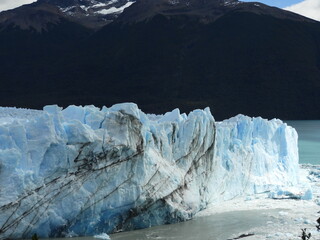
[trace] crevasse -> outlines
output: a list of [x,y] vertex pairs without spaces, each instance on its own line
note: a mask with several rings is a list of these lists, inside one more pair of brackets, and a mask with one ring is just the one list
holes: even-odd
[[297,134],[295,130],[279,120],[268,121],[261,118],[251,118],[241,115],[222,122],[216,122],[208,109],[194,111],[186,115],[176,109],[164,115],[148,115],[139,110],[135,104],[127,103],[100,109],[93,106],[80,107],[70,106],[63,110],[56,106],[46,106],[43,111],[28,110],[0,107],[0,238],[26,238],[36,233],[41,237],[79,236],[92,235],[103,232],[111,233],[122,230],[128,230],[187,220],[211,203],[230,199],[243,195],[264,192],[276,186],[292,186],[298,183],[298,159]]

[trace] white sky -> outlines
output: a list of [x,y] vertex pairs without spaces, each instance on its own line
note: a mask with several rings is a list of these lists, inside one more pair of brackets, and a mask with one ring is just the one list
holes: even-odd
[[0,0],[0,11],[6,10],[18,7],[19,6],[24,4],[28,4],[37,1],[35,0]]
[[320,0],[305,0],[300,3],[296,4],[286,8],[285,9],[314,19],[320,21]]
[[[320,21],[320,0],[303,0],[299,3],[285,8],[287,10],[292,11],[297,13],[317,20]],[[0,0],[0,11],[1,11],[14,8],[24,4],[32,3],[33,2],[37,0]],[[260,1],[258,0],[253,0],[256,1]]]

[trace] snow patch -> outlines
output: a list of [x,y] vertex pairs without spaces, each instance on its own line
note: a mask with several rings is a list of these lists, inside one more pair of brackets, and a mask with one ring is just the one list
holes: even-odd
[[99,11],[98,11],[95,13],[105,15],[110,14],[121,13],[125,10],[124,9],[129,7],[135,2],[127,2],[126,4],[121,7],[117,8],[116,7],[112,7],[108,9],[103,9]]

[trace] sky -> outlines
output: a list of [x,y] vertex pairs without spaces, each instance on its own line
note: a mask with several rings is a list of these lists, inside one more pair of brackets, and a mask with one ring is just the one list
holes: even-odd
[[275,6],[281,8],[283,8],[294,5],[295,4],[302,2],[304,0],[243,0],[241,1],[248,2],[261,2],[271,6]]
[[[255,1],[264,3],[268,5],[286,9],[287,10],[292,11],[297,13],[317,20],[320,21],[320,0],[243,0],[241,1],[250,2]],[[30,3],[36,1],[34,0],[0,0],[0,11],[1,11],[17,7],[21,5]]]
[[[274,6],[297,13],[316,20],[320,21],[320,0],[255,0],[264,3],[271,6]],[[242,0],[246,2],[250,2],[254,1],[254,0]]]
[[28,4],[36,1],[34,0],[0,0],[0,11],[11,9],[19,6],[24,4]]

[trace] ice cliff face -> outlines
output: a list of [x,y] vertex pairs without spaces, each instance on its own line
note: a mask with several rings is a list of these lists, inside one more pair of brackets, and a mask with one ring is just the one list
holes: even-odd
[[239,195],[256,193],[268,190],[276,185],[292,185],[297,183],[298,159],[296,131],[279,120],[268,121],[260,118],[251,118],[240,115],[224,122],[216,123],[209,109],[192,111],[189,115],[181,114],[177,109],[163,116],[147,115],[140,111],[135,104],[121,104],[101,110],[92,106],[82,107],[70,106],[63,110],[55,106],[48,106],[41,111],[1,108],[0,114],[0,238],[15,237],[29,237],[36,232],[40,237],[59,236],[91,235],[103,232],[112,232],[186,220],[205,207],[211,202],[230,199]]

